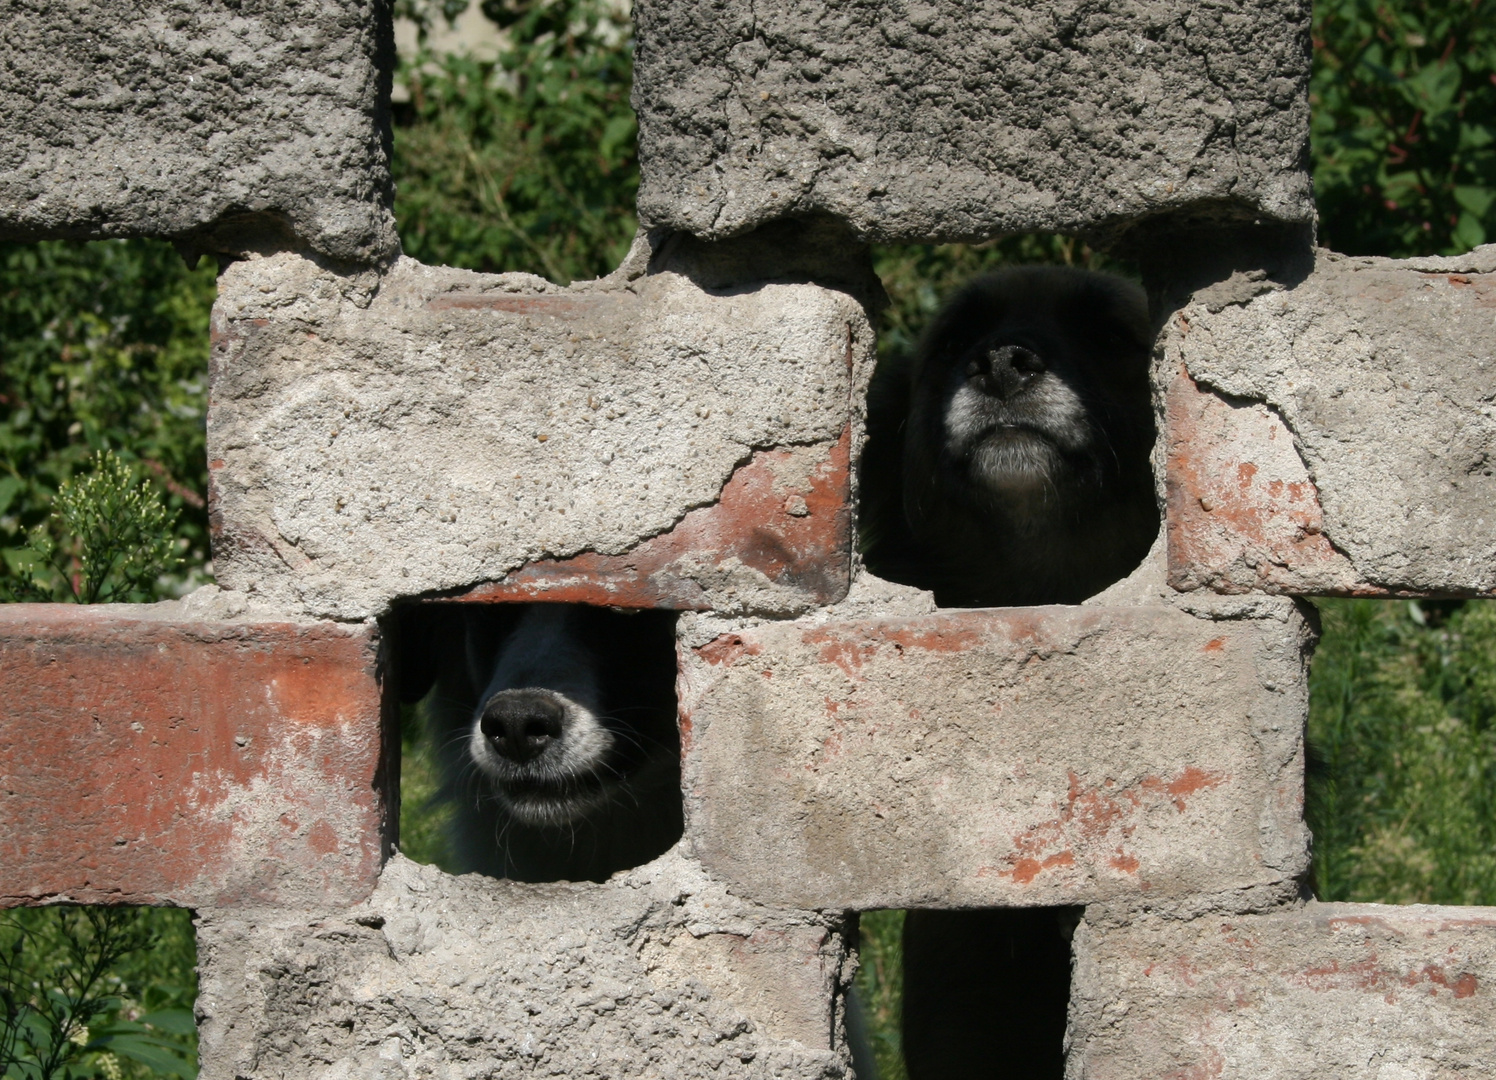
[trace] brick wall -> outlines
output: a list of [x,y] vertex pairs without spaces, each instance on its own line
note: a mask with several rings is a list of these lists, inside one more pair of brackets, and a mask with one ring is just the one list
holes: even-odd
[[[1085,904],[1076,940],[1067,1069],[1071,1078],[1471,1076],[1488,1071],[1496,1022],[1496,911],[1305,903],[1302,781],[1308,627],[1294,596],[1496,594],[1492,324],[1496,247],[1455,259],[1351,259],[1313,250],[1306,158],[1307,3],[1217,7],[1151,1],[1088,14],[1078,9],[888,8],[637,3],[643,232],[618,272],[574,285],[424,266],[396,254],[384,155],[391,35],[383,5],[337,4],[310,20],[285,0],[177,8],[19,7],[6,18],[0,112],[21,135],[0,157],[0,237],[154,236],[230,256],[214,314],[209,445],[216,588],[152,607],[0,609],[0,904],[72,901],[190,905],[198,912],[203,1076],[634,1075],[824,1077],[845,1075],[846,909],[886,906]],[[1081,606],[937,612],[927,596],[859,573],[850,531],[876,300],[864,241],[966,239],[1041,227],[1075,230],[1139,260],[1155,307],[1161,543],[1132,577]],[[686,839],[666,857],[600,885],[459,880],[392,855],[398,752],[378,621],[398,599],[457,592],[477,601],[546,599],[678,608]],[[42,40],[76,60],[27,77]]]

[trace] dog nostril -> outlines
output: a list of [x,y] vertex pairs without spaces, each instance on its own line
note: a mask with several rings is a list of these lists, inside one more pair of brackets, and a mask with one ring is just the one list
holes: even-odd
[[1044,372],[1047,368],[1043,358],[1031,350],[1021,347],[1013,347],[1010,362],[1015,369],[1026,374],[1038,374]]
[[564,707],[549,694],[527,690],[501,691],[488,701],[480,718],[480,729],[498,754],[513,761],[524,762],[544,752],[551,743],[563,735]]
[[1016,345],[1006,345],[988,351],[987,357],[991,367],[991,374],[985,381],[987,391],[1007,400],[1022,392],[1041,374],[1047,370],[1047,365],[1039,354],[1025,347]]

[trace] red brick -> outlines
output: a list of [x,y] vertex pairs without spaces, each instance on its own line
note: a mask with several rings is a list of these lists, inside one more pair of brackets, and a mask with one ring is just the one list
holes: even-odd
[[329,623],[173,622],[146,606],[0,605],[0,665],[7,691],[0,734],[0,905],[56,901],[221,905],[250,900],[354,902],[368,894],[376,880],[388,826],[388,769],[381,757],[381,713],[373,631]]

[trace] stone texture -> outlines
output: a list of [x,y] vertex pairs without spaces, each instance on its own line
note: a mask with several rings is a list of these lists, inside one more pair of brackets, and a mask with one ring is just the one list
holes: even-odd
[[841,1003],[852,970],[838,918],[753,906],[735,898],[687,859],[673,853],[604,884],[523,885],[478,877],[455,878],[395,856],[367,905],[336,914],[282,909],[205,913],[199,925],[201,1076],[206,1080],[315,1076],[325,1078],[512,1077],[704,1077],[825,1080],[848,1077]]
[[844,293],[805,284],[762,284],[712,292],[670,271],[561,288],[527,275],[488,276],[400,261],[388,274],[341,275],[292,254],[237,263],[224,273],[216,312],[208,443],[216,572],[228,586],[319,615],[354,619],[381,611],[394,598],[500,581],[509,594],[787,614],[838,598],[848,589],[851,439],[871,361],[872,333],[862,307]]
[[686,621],[681,697],[687,830],[707,868],[756,900],[820,908],[1073,904],[1117,897],[1259,903],[1293,892],[1306,864],[1306,835],[1301,822],[1305,626],[1289,602],[1275,601],[1257,618],[1207,619],[1162,606],[987,609],[911,618],[780,623],[720,632]]
[[1496,908],[1478,908],[1311,903],[1302,908],[1267,915],[1213,916],[1186,922],[1139,916],[1126,925],[1084,922],[1075,935],[1067,1080],[1194,1080],[1462,1080],[1490,1075],[1496,1056]]
[[262,621],[212,622],[183,617],[182,604],[156,605],[0,605],[0,671],[5,672],[6,698],[0,733],[0,906],[58,900],[210,906],[252,902],[356,902],[375,885],[389,808],[387,763],[381,757],[381,721],[374,634],[366,627]]
[[1311,274],[1289,287],[1259,275],[1240,275],[1198,294],[1174,316],[1164,342],[1162,378],[1172,378],[1167,397],[1168,540],[1171,582],[1176,588],[1311,593],[1496,595],[1496,245],[1455,259],[1356,259],[1320,252]]
[[298,243],[337,259],[367,264],[398,255],[386,145],[388,72],[394,57],[387,4],[381,0],[245,0],[148,0],[143,4],[93,0],[2,0],[0,15],[0,239],[166,236],[199,250],[237,252],[256,245]]
[[1108,240],[1146,217],[1172,212],[1205,219],[1313,221],[1307,171],[1310,5],[1299,0],[1187,3],[1182,0],[1073,0],[1058,4],[934,2],[863,3],[814,0],[768,5],[722,0],[706,5],[673,0],[643,0],[634,7],[638,40],[633,101],[640,120],[641,219],[704,236],[731,236],[778,217],[824,213],[842,218],[864,237],[882,240],[971,240],[1014,231],[1066,230]]

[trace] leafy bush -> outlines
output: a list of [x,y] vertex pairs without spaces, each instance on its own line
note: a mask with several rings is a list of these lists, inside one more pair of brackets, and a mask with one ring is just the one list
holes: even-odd
[[207,561],[205,421],[209,310],[216,290],[212,265],[190,271],[168,243],[152,241],[107,241],[85,244],[52,242],[30,245],[0,243],[0,552],[0,596],[26,589],[16,560],[39,526],[60,549],[68,539],[53,530],[52,504],[60,489],[96,452],[110,450],[150,479],[176,517],[174,534],[189,580],[202,577]]
[[0,1077],[4,1080],[133,1080],[166,1075],[190,1080],[197,1074],[197,1037],[192,1008],[196,996],[195,943],[189,914],[186,910],[65,906],[11,911],[0,918]]
[[1312,83],[1313,168],[1322,244],[1347,253],[1404,256],[1435,253],[1457,254],[1496,238],[1496,8],[1484,0],[1333,0],[1316,5],[1314,28],[1315,62]]
[[[628,103],[633,43],[628,22],[617,6],[596,0],[486,0],[483,11],[507,31],[511,47],[491,63],[464,56],[422,54],[402,66],[399,78],[409,89],[412,104],[398,115],[393,166],[397,186],[396,217],[405,252],[423,261],[490,271],[528,271],[561,283],[605,275],[622,262],[636,230],[634,203],[638,185],[635,120]],[[454,16],[467,5],[448,2],[446,11]]]
[[159,579],[178,565],[173,528],[177,515],[167,510],[158,492],[147,483],[135,486],[130,468],[111,450],[95,454],[93,473],[64,481],[54,499],[52,518],[34,528],[30,550],[8,553],[18,582],[11,586],[15,599],[36,601],[69,600],[85,604],[151,600]]

